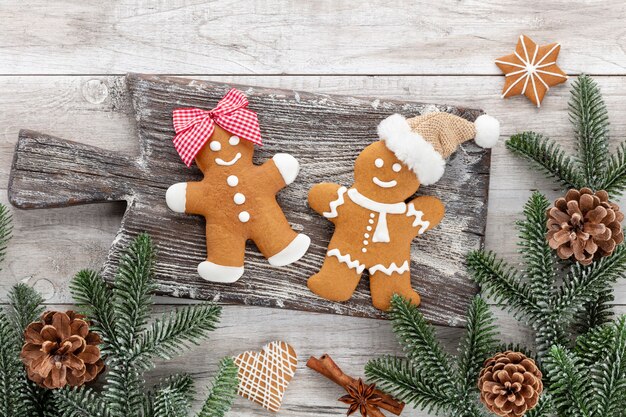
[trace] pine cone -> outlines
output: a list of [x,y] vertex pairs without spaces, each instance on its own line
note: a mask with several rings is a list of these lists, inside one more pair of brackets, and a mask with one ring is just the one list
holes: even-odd
[[533,360],[518,352],[506,351],[486,360],[479,376],[478,387],[480,391],[480,398],[490,411],[502,417],[522,416],[536,405],[543,390],[542,374]]
[[104,367],[104,363],[100,356],[100,350],[97,345],[101,343],[99,335],[89,330],[89,326],[84,316],[71,311],[63,312],[48,311],[43,314],[40,321],[29,324],[25,331],[25,342],[20,355],[26,367],[28,378],[43,387],[51,389],[61,388],[67,385],[78,386],[95,379]]
[[619,206],[608,201],[608,192],[600,191],[594,194],[589,188],[583,188],[579,191],[574,189],[568,191],[565,197],[556,200],[553,207],[547,210],[548,219],[547,224],[548,232],[546,237],[551,248],[556,250],[558,256],[562,259],[568,259],[574,257],[576,261],[583,265],[588,265],[595,259],[612,254],[616,246],[621,243],[624,239],[621,223],[625,215],[620,211]]

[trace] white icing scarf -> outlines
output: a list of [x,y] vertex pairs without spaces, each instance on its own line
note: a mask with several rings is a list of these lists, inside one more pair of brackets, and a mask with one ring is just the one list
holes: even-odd
[[378,213],[378,220],[372,240],[373,242],[380,243],[386,243],[390,242],[390,238],[387,223],[386,214],[402,214],[406,212],[406,204],[403,202],[390,204],[377,202],[366,197],[359,193],[354,187],[346,191],[350,199],[359,206]]

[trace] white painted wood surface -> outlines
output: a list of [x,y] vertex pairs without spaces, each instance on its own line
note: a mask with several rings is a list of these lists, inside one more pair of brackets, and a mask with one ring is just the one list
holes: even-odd
[[[619,0],[540,1],[395,1],[373,0],[354,2],[338,0],[173,1],[165,2],[123,0],[114,2],[0,0],[0,202],[7,203],[6,187],[11,159],[19,128],[27,128],[113,150],[136,152],[131,117],[111,110],[126,104],[109,91],[126,71],[193,75],[200,78],[328,93],[375,96],[480,107],[501,120],[503,138],[522,129],[543,132],[570,148],[572,136],[566,113],[569,83],[549,92],[540,111],[522,97],[503,101],[498,97],[503,81],[492,59],[511,52],[520,33],[525,33],[540,43],[560,41],[563,45],[559,64],[570,74],[582,72],[596,74],[608,104],[614,141],[626,139],[626,40],[623,28],[626,5]],[[227,305],[221,327],[206,344],[158,368],[150,378],[181,370],[193,373],[202,389],[213,374],[219,357],[257,348],[269,340],[281,338],[293,342],[303,361],[287,393],[281,416],[342,416],[345,408],[336,401],[342,391],[304,367],[305,358],[328,351],[349,374],[361,375],[364,364],[374,355],[399,352],[388,323],[384,321]],[[43,293],[50,304],[69,303],[67,281],[79,268],[98,268],[118,227],[124,207],[115,204],[15,213],[15,235],[0,277],[0,302],[6,302],[6,291],[17,281],[27,281]],[[559,193],[557,185],[530,169],[501,145],[494,149],[486,246],[513,260],[517,260],[512,222],[520,217],[521,206],[535,188],[555,198]],[[529,340],[528,329],[501,312],[503,339],[509,342]],[[247,417],[268,415],[263,410],[240,398],[230,415]],[[461,332],[456,329],[439,329],[447,348],[454,353]],[[621,280],[616,289],[617,310],[626,313],[626,280]],[[160,298],[160,310],[180,301]],[[408,408],[403,415],[423,417],[428,414]]]

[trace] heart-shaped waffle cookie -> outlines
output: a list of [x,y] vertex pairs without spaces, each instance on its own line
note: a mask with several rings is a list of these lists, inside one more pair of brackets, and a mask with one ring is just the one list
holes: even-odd
[[286,388],[293,377],[297,367],[297,354],[291,345],[281,341],[276,341],[268,344],[262,348],[261,352],[247,351],[235,357],[234,360],[238,368],[239,387],[238,394],[255,402],[267,409],[274,412],[279,411]]

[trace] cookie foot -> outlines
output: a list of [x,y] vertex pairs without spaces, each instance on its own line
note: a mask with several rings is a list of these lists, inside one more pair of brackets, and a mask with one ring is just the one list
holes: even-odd
[[166,193],[166,202],[168,207],[173,211],[179,213],[185,213],[186,201],[186,197],[187,183],[178,183],[169,187]]
[[308,288],[314,293],[323,298],[332,301],[346,301],[351,298],[361,278],[361,273],[351,268],[346,264],[338,261],[336,257],[326,257],[320,272],[310,277],[307,283]]
[[278,253],[270,257],[267,261],[273,266],[285,266],[297,261],[307,252],[311,242],[310,238],[306,235],[302,234],[298,234],[290,244]]
[[370,275],[370,290],[372,298],[372,305],[379,310],[388,311],[391,305],[391,299],[394,294],[397,294],[408,300],[416,306],[420,304],[421,300],[420,296],[411,286],[410,270],[402,274],[394,273],[390,276],[380,272]]
[[244,267],[235,267],[218,265],[208,261],[204,261],[198,265],[198,272],[201,277],[207,281],[223,283],[232,283],[237,281],[244,273]]

